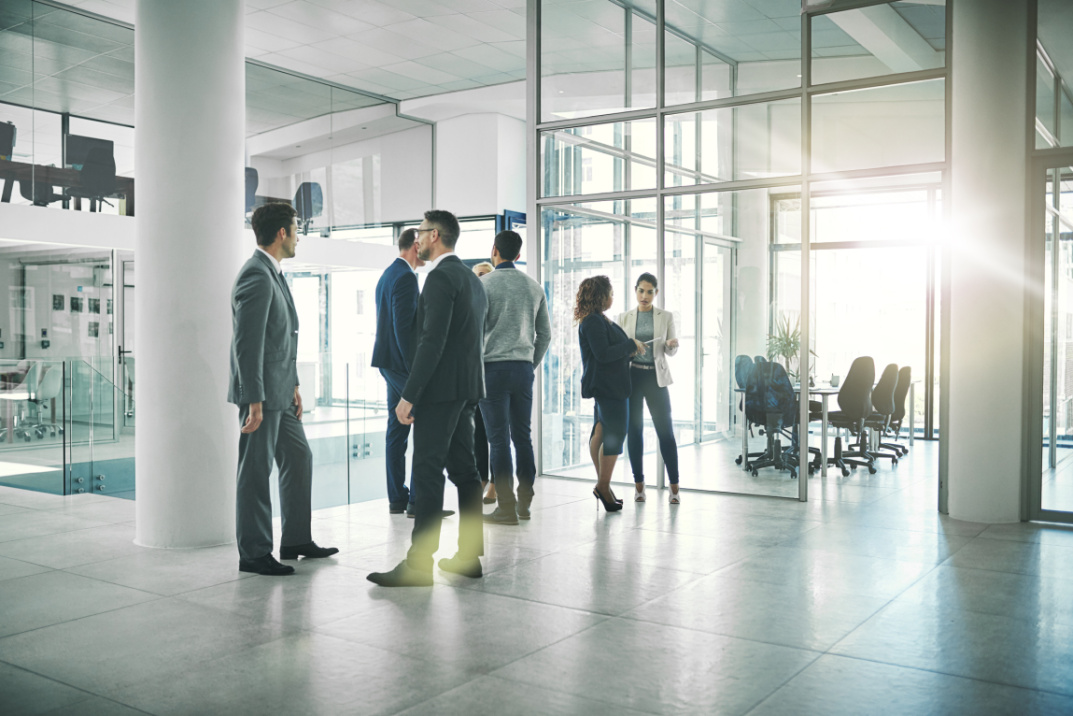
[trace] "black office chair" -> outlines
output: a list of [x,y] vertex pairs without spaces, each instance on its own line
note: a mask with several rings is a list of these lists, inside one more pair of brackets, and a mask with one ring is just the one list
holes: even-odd
[[[742,391],[747,389],[748,381],[755,365],[753,359],[746,355],[740,355],[735,358],[734,369],[736,383]],[[749,415],[745,408],[746,394],[743,392],[738,407],[743,411],[743,422],[742,429],[747,431],[751,437],[753,426],[762,423],[755,423],[749,419]],[[762,451],[754,453],[740,454],[734,462],[739,465],[745,460],[762,457],[766,452]]]
[[749,461],[746,466],[754,477],[758,477],[758,469],[768,467],[789,471],[791,479],[797,478],[797,463],[788,456],[794,447],[783,449],[780,438],[784,430],[792,430],[796,420],[797,401],[793,387],[782,365],[777,362],[764,361],[754,365],[746,390],[746,402],[747,414],[751,413],[765,425],[767,440],[767,449],[759,459]]
[[[900,369],[898,376],[898,383],[894,395],[894,411],[885,434],[897,438],[900,434],[903,422],[907,412],[906,402],[912,380],[911,366],[905,366]],[[909,447],[895,441],[888,443],[880,443],[880,447],[896,451],[902,456],[907,455]],[[908,409],[912,409],[911,405]]]
[[835,453],[833,457],[828,458],[828,464],[833,465],[841,470],[843,476],[849,476],[849,466],[866,466],[873,475],[876,471],[873,458],[869,454],[864,443],[864,420],[872,414],[871,392],[875,379],[875,367],[873,358],[865,356],[854,360],[837,397],[840,410],[829,413],[828,419],[829,425],[838,429],[847,429],[860,438],[856,450],[843,452],[842,448],[841,435],[835,438]]
[[250,213],[254,207],[256,200],[256,191],[258,187],[259,181],[258,171],[252,167],[245,167],[245,213]]
[[311,182],[303,182],[299,187],[294,198],[294,207],[297,213],[298,224],[303,234],[307,233],[313,218],[321,215],[323,210],[323,193],[319,183]]
[[111,151],[100,147],[94,147],[88,152],[80,173],[81,186],[68,188],[66,192],[66,197],[85,198],[91,199],[90,211],[94,213],[97,209],[97,202],[112,205],[103,198],[116,192],[116,168],[114,156]]
[[63,195],[54,193],[53,189],[53,185],[45,182],[32,182],[24,180],[20,180],[20,195],[26,200],[31,202],[35,206],[48,206],[50,203],[64,199]]
[[[884,370],[872,393],[872,414],[864,420],[864,428],[873,431],[878,436],[884,434],[888,428],[895,409],[895,394],[899,381],[898,365],[890,363]],[[885,452],[881,444],[878,448],[870,453],[876,459],[885,458],[892,460],[892,466],[897,464],[900,451]]]

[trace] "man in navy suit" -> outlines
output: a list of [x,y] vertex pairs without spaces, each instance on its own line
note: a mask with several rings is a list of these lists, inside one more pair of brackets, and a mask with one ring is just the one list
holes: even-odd
[[405,461],[410,425],[400,423],[394,413],[409,374],[412,356],[411,337],[418,304],[419,292],[415,269],[425,263],[417,256],[416,229],[406,229],[398,239],[399,257],[383,272],[376,289],[377,332],[372,355],[372,366],[379,369],[387,384],[388,392],[388,419],[385,448],[387,489],[389,500],[389,512],[397,514],[406,511],[413,515],[414,495],[406,488]]

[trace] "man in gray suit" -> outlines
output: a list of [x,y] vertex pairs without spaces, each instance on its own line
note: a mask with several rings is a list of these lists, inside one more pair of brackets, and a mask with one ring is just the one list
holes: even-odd
[[269,481],[273,460],[279,466],[279,491],[282,517],[281,560],[296,559],[300,556],[319,558],[337,553],[338,549],[318,547],[311,537],[311,501],[312,455],[301,423],[302,409],[297,373],[298,316],[279,261],[294,257],[298,240],[294,209],[289,204],[273,203],[260,206],[250,219],[259,246],[238,275],[232,293],[233,335],[231,355],[231,378],[228,401],[239,406],[241,428],[237,487],[236,524],[240,571],[275,576],[290,574],[295,570],[273,558],[272,514]]

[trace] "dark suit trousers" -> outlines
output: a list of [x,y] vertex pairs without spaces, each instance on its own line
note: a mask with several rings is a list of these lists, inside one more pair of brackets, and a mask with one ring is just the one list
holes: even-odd
[[[254,433],[240,435],[236,509],[236,528],[239,553],[242,559],[254,559],[273,552],[272,513],[269,479],[274,460],[279,468],[279,489],[282,524],[281,546],[295,546],[311,542],[311,500],[312,454],[301,423],[295,415],[294,405],[283,411],[263,410],[263,422]],[[240,426],[245,423],[249,410],[248,404],[240,407]]]
[[407,489],[405,463],[407,444],[411,426],[399,423],[395,412],[407,379],[406,373],[389,369],[379,368],[387,386],[387,426],[385,436],[385,460],[388,498],[390,506],[401,508],[414,501],[414,494]]
[[411,547],[406,558],[412,568],[427,572],[432,570],[433,555],[439,548],[445,482],[443,469],[458,491],[460,525],[459,529],[458,552],[465,560],[483,555],[483,523],[481,495],[482,489],[474,458],[474,423],[475,401],[450,401],[422,404],[414,408],[414,446],[412,492],[416,494],[415,519]]

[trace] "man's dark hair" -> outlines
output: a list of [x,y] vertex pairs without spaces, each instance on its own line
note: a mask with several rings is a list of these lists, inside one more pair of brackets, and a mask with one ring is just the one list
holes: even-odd
[[289,204],[278,202],[263,204],[255,210],[251,218],[251,224],[255,234],[258,245],[268,247],[273,243],[280,229],[289,229],[296,215],[295,209]]
[[398,248],[400,253],[407,251],[412,247],[417,237],[417,232],[416,228],[409,228],[401,233],[398,240]]
[[446,248],[453,249],[460,234],[460,227],[457,219],[450,211],[430,209],[424,213],[424,219],[438,229],[441,241]]
[[519,257],[523,241],[520,235],[516,232],[509,230],[505,230],[498,233],[494,240],[494,245],[499,254],[500,258],[507,261],[513,261]]
[[658,282],[657,277],[650,273],[646,272],[639,276],[635,285],[635,288],[639,288],[641,282],[647,282],[651,284],[654,289],[658,289]]

